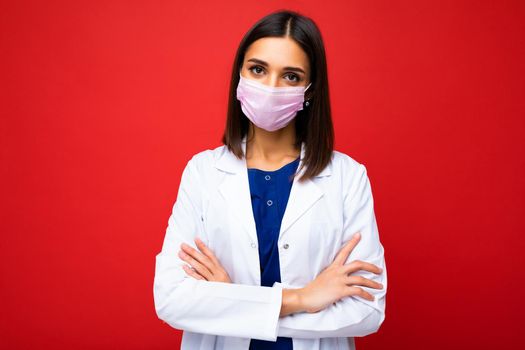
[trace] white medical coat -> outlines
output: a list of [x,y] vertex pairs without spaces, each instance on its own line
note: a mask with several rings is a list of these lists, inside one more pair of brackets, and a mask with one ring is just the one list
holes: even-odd
[[[385,318],[387,275],[383,247],[380,241],[374,210],[374,203],[370,183],[365,166],[344,153],[334,150],[331,163],[316,177],[303,183],[294,180],[280,229],[278,241],[281,281],[270,287],[260,285],[260,268],[256,227],[252,210],[246,162],[237,158],[224,146],[196,153],[184,168],[177,197],[169,220],[161,251],[157,254],[153,289],[155,309],[158,317],[172,327],[183,330],[181,350],[248,350],[250,338],[275,341],[278,336],[293,338],[293,350],[344,349],[355,349],[354,337],[367,335],[377,331]],[[381,283],[385,286],[382,290],[359,286],[375,296],[374,302],[357,296],[345,297],[316,313],[301,312],[279,318],[282,300],[282,288],[302,288],[310,282],[331,263],[344,244],[358,231],[363,236],[346,261],[360,260],[372,263],[384,269],[380,275],[362,270],[353,273]],[[188,264],[179,258],[178,253],[182,241],[197,249],[194,239],[198,235],[214,253],[231,278],[232,283],[198,280],[186,274],[182,267]],[[305,143],[302,143],[299,168],[304,157]],[[241,147],[246,151],[246,136]]]

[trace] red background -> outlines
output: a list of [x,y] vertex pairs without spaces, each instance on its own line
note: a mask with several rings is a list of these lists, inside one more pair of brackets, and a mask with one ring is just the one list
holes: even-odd
[[366,164],[372,184],[379,228],[389,274],[386,319],[378,333],[357,340],[358,349],[468,349],[513,349],[521,341],[524,307],[524,278],[525,132],[525,6],[523,1],[333,1],[321,4],[317,1],[188,1],[3,1],[0,6],[1,69],[1,228],[0,348],[176,349],[182,333],[161,322],[155,315],[152,291],[155,255],[159,252],[184,165],[195,152],[219,146],[225,118],[228,85],[234,53],[244,33],[259,17],[279,8],[291,8],[313,18],[320,26],[326,45],[337,149]]

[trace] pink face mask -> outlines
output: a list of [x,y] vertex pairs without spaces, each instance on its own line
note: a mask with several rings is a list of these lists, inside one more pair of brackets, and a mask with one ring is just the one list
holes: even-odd
[[243,112],[255,125],[268,131],[274,131],[283,128],[294,118],[298,111],[303,109],[304,93],[310,86],[311,82],[306,88],[302,86],[296,87],[271,87],[254,80],[244,78],[240,74],[240,80],[237,89],[237,98],[241,103],[241,108]]

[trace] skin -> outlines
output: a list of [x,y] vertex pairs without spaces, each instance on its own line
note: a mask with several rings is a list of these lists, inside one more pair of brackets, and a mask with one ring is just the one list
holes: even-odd
[[[299,312],[318,312],[333,303],[347,296],[358,296],[373,301],[375,297],[358,286],[364,286],[376,289],[383,289],[381,284],[361,276],[355,276],[351,274],[362,269],[377,274],[383,273],[381,269],[375,265],[357,260],[344,264],[351,252],[358,243],[361,237],[359,231],[341,248],[333,262],[318,275],[311,283],[300,289],[283,289],[280,317]],[[241,71],[242,76],[273,87],[296,86],[307,86],[310,82],[310,68],[307,55],[297,43],[289,38],[279,38],[269,37],[257,40],[247,49]],[[269,132],[250,123],[246,148],[246,160],[247,168],[257,168],[270,171],[276,170],[297,158],[300,154],[300,148],[295,148],[295,118],[287,126],[275,131]],[[191,277],[201,280],[232,283],[230,277],[212,251],[197,237],[195,241],[197,249],[183,243],[178,256],[192,267],[183,266],[184,271]],[[284,69],[291,66],[297,69]],[[307,90],[305,99],[309,99]]]

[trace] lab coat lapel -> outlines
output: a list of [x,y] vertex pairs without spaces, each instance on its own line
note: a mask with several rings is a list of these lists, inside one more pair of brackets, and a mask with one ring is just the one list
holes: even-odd
[[[224,152],[219,159],[216,164],[218,168],[229,172],[219,186],[219,191],[224,198],[229,209],[236,218],[238,223],[249,235],[252,242],[257,242],[256,226],[252,208],[249,184],[246,161],[244,157],[241,161],[224,146]],[[243,147],[243,153],[245,148]]]
[[[226,201],[228,206],[242,227],[249,235],[253,243],[257,241],[257,237],[256,226],[252,208],[248,176],[247,170],[246,159],[239,159],[224,146],[223,152],[218,159],[215,165],[217,168],[228,172],[219,186],[219,191]],[[290,228],[292,224],[304,214],[313,204],[323,196],[323,190],[313,181],[309,179],[302,183],[297,180],[304,171],[304,169],[294,178],[290,194],[281,225],[279,239]],[[298,169],[302,166],[305,150],[305,145],[303,141],[301,148],[300,158]],[[330,175],[331,164],[316,176],[318,177]],[[241,142],[243,154],[246,154],[246,135]]]
[[[310,179],[300,183],[298,180],[305,170],[303,168],[300,173],[296,175],[293,181],[289,197],[283,218],[281,224],[279,239],[283,236],[293,223],[298,219],[318,200],[323,196],[323,190]],[[305,152],[305,145],[303,141],[301,147],[301,151],[298,169],[302,166]]]

